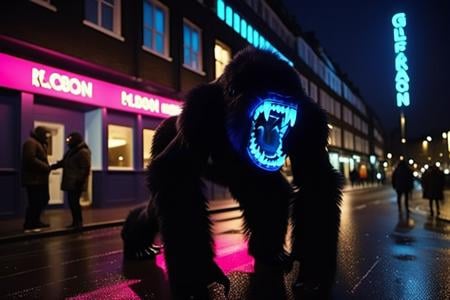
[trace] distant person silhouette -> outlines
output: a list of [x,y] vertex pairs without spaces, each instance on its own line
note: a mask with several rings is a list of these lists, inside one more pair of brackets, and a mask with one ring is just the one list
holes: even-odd
[[47,205],[50,199],[49,192],[49,178],[50,168],[47,156],[48,140],[50,136],[50,131],[46,128],[38,125],[30,134],[30,136],[23,145],[22,158],[22,185],[26,188],[28,200],[24,225],[25,232],[39,231],[42,228],[50,226],[41,221],[41,215],[43,210]]
[[359,182],[359,174],[356,169],[353,169],[350,173],[350,179],[352,187]]
[[413,188],[413,174],[411,170],[405,160],[401,160],[398,164],[393,173],[392,178],[392,184],[394,189],[396,190],[397,196],[398,211],[400,215],[402,212],[402,208],[401,201],[402,195],[404,195],[405,203],[406,214],[409,215],[409,195]]
[[430,215],[434,216],[433,206],[433,202],[435,203],[437,216],[441,215],[440,214],[440,208],[439,201],[442,201],[444,198],[444,193],[443,193],[445,182],[445,177],[443,172],[436,166],[430,166],[427,171],[424,172],[422,178],[423,198],[429,199]]
[[81,210],[80,199],[82,192],[87,189],[87,183],[90,172],[91,164],[91,153],[81,134],[77,132],[73,132],[66,138],[66,142],[69,148],[64,155],[62,160],[51,166],[52,169],[63,168],[63,173],[61,185],[62,190],[67,191],[69,204],[72,216],[72,224],[66,227],[73,227],[77,229],[81,228],[83,223]]

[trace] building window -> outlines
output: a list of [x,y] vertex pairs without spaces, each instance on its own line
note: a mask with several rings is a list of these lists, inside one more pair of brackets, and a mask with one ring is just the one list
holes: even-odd
[[315,102],[317,103],[318,102],[317,87],[313,82],[310,82],[310,88],[309,93],[310,91],[309,95],[314,101]]
[[119,39],[123,41],[124,40],[121,36],[121,14],[120,10],[121,6],[121,0],[85,0],[85,19],[83,23],[100,31],[107,34]]
[[306,95],[308,95],[309,91],[308,86],[308,79],[306,77],[299,73],[300,78],[302,87],[303,88]]
[[334,126],[329,126],[330,129],[328,142],[330,146],[342,147],[341,146],[341,130],[340,128],[333,125]]
[[158,2],[153,0],[145,0],[144,2],[143,29],[143,33],[144,47],[148,50],[157,54],[167,57],[169,56],[168,35],[168,9],[164,6]]
[[217,79],[222,73],[223,73],[225,68],[231,60],[231,50],[226,46],[222,43],[216,40],[214,52],[215,54],[215,74]]
[[56,12],[57,10],[55,6],[51,4],[51,0],[29,0],[32,2],[39,5]]
[[354,138],[352,133],[345,130],[344,131],[344,148],[352,150],[354,149]]
[[201,51],[202,53],[201,44],[201,34],[200,29],[191,23],[186,20],[184,21],[183,30],[184,52],[184,66],[195,71],[202,71]]
[[116,125],[108,125],[108,169],[133,169],[133,131],[132,127],[128,127]]
[[343,118],[345,122],[351,125],[353,124],[353,120],[352,120],[353,118],[351,110],[348,107],[344,106],[343,107]]
[[155,131],[150,129],[143,129],[143,163],[144,169],[149,163],[152,155],[151,151],[153,139]]

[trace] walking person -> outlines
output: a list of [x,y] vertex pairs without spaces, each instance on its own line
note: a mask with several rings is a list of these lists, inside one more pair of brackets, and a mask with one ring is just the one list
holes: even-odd
[[401,202],[402,194],[404,197],[405,206],[407,217],[409,214],[409,196],[413,188],[413,181],[414,179],[412,171],[404,160],[401,160],[394,171],[392,177],[392,184],[394,189],[396,190],[397,196],[398,211],[400,215],[402,212],[402,207]]
[[24,227],[24,231],[27,232],[38,231],[45,227],[49,227],[49,224],[43,223],[41,220],[41,213],[48,204],[50,198],[49,193],[49,178],[50,168],[47,156],[48,140],[50,136],[50,131],[46,128],[38,125],[30,134],[30,136],[23,145],[22,156],[22,184],[26,189],[28,201],[25,218]]
[[435,203],[437,216],[441,215],[440,214],[440,208],[439,201],[442,201],[444,198],[444,193],[443,193],[445,182],[445,177],[443,172],[436,166],[432,166],[423,174],[422,178],[423,198],[429,200],[430,215],[434,217],[433,202]]
[[91,164],[91,153],[81,134],[77,132],[73,132],[66,138],[66,142],[69,148],[64,155],[62,160],[50,167],[53,169],[62,168],[63,172],[61,185],[61,189],[67,192],[69,204],[72,216],[72,223],[66,227],[71,228],[81,229],[83,224],[80,201],[81,194],[87,189],[87,183],[90,172]]

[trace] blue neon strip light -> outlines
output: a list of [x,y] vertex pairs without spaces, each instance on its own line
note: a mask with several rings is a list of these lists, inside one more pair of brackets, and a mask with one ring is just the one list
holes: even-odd
[[293,67],[293,63],[290,60],[274,47],[257,31],[243,18],[229,6],[225,4],[224,0],[217,0],[217,15],[219,19],[225,22],[228,26],[232,28],[238,33],[246,40],[255,47],[262,49],[269,50],[275,53],[282,59],[288,62]]
[[394,50],[396,54],[395,61],[395,67],[396,71],[395,84],[397,93],[396,98],[398,107],[406,106],[404,107],[410,106],[409,83],[410,80],[407,72],[408,68],[407,62],[407,58],[404,52],[405,52],[407,43],[407,39],[405,31],[406,23],[406,17],[405,13],[398,13],[393,16],[392,20],[394,35]]

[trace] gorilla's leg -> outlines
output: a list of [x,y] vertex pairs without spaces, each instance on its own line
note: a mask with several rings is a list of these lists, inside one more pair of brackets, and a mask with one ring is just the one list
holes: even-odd
[[334,280],[336,265],[337,248],[340,220],[340,210],[342,179],[341,175],[335,171],[328,161],[328,153],[323,150],[291,159],[295,173],[294,178],[299,190],[294,198],[293,213],[292,253],[294,259],[299,260],[300,264],[299,274],[296,285],[297,295],[302,299],[306,298],[325,299],[329,297]]
[[200,177],[200,165],[197,153],[192,153],[185,145],[176,140],[160,155],[153,160],[149,168],[148,177],[149,186],[154,198],[160,220],[161,232],[164,244],[164,252],[173,296],[177,299],[203,299],[207,297],[207,286],[214,282],[220,282],[228,291],[229,285],[228,279],[214,262],[213,240],[211,230],[211,223],[209,219],[207,210],[208,202],[202,191],[204,187]]
[[252,277],[249,297],[252,299],[282,299],[285,297],[284,274],[288,267],[289,263],[288,257],[284,249],[285,240],[288,222],[289,200],[292,194],[292,190],[289,184],[281,174],[277,173],[276,174],[264,175],[253,177],[249,176],[244,180],[238,180],[229,187],[233,195],[239,202],[243,211],[245,232],[249,240],[248,242],[249,252],[255,259],[255,272]]
[[[156,236],[159,231],[158,217],[157,217],[153,199],[151,199],[147,206],[140,207],[135,209],[130,212],[126,220],[122,229],[121,235],[124,247],[124,257],[127,259],[150,259],[155,257],[155,255],[159,253],[159,250],[152,245]],[[152,155],[156,156],[160,154],[176,136],[176,117],[172,117],[164,121],[156,130],[152,146]]]

